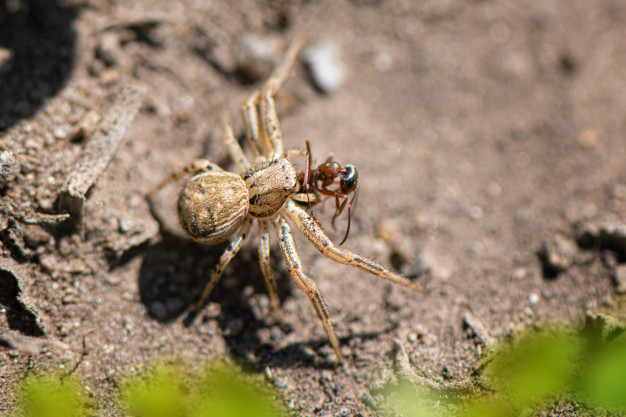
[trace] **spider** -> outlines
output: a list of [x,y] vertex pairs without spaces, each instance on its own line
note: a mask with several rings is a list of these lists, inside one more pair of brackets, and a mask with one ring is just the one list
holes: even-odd
[[[375,275],[416,290],[421,288],[406,278],[387,269],[375,262],[348,250],[337,247],[324,232],[319,222],[300,205],[315,204],[326,198],[335,197],[337,206],[335,217],[344,209],[349,192],[356,191],[358,175],[352,165],[343,166],[330,160],[315,168],[310,168],[310,149],[307,142],[307,151],[295,150],[285,152],[274,97],[284,82],[304,42],[303,37],[297,37],[288,48],[285,58],[275,69],[261,89],[251,94],[241,108],[248,142],[255,156],[253,164],[248,160],[236,139],[227,118],[223,117],[223,141],[234,163],[242,175],[227,171],[205,159],[196,160],[180,171],[173,174],[148,193],[149,197],[167,184],[188,174],[194,174],[183,187],[178,200],[178,215],[182,228],[193,240],[206,245],[214,245],[233,238],[221,257],[193,310],[196,314],[202,309],[227,266],[240,249],[249,234],[252,224],[256,221],[259,231],[259,252],[260,264],[268,289],[273,312],[277,315],[280,307],[275,278],[270,263],[270,226],[275,231],[287,270],[299,288],[307,294],[319,319],[322,323],[339,362],[343,361],[340,345],[334,330],[325,301],[314,281],[304,272],[287,218],[291,220],[315,248],[334,261],[356,267]],[[306,170],[298,172],[289,160],[298,157],[307,157]],[[338,189],[328,189],[335,183]]]

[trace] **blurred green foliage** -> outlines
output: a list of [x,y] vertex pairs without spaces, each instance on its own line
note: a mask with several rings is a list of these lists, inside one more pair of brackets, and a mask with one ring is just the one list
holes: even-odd
[[[590,315],[583,331],[553,328],[526,332],[501,345],[489,354],[471,384],[441,385],[440,389],[412,384],[401,378],[400,382],[385,392],[386,399],[378,411],[379,415],[400,415],[406,417],[438,417],[442,416],[477,417],[527,416],[544,413],[559,404],[565,404],[582,414],[603,416],[626,415],[626,326],[612,316]],[[263,382],[263,377],[243,370],[230,362],[218,360],[192,370],[181,362],[163,361],[121,381],[118,394],[119,404],[125,415],[131,417],[275,417],[289,415],[284,405]],[[87,389],[73,376],[50,374],[28,374],[17,387],[17,408],[13,415],[23,417],[79,417],[95,415],[95,407]]]
[[204,417],[275,417],[288,414],[280,402],[275,398],[275,394],[262,383],[260,379],[246,373],[236,366],[222,361],[213,361],[198,374],[186,373],[184,366],[179,364],[163,363],[157,365],[140,375],[129,378],[122,386],[120,397],[122,407],[131,417],[175,417],[179,416]]
[[131,416],[142,417],[180,417],[188,415],[188,405],[186,401],[187,389],[184,383],[185,379],[182,373],[182,368],[172,363],[160,363],[142,374],[131,377],[124,381],[120,391],[120,404]]
[[501,396],[506,397],[512,412],[520,412],[532,404],[538,404],[550,400],[563,393],[568,392],[569,386],[576,374],[576,362],[581,355],[583,347],[583,343],[579,335],[562,331],[545,330],[538,333],[527,334],[523,335],[510,344],[502,346],[487,365],[483,374]]
[[[280,403],[274,399],[274,395],[261,384],[239,370],[222,362],[216,362],[207,368],[202,377],[194,396],[194,407],[196,411],[193,416],[206,417],[230,417],[247,416],[270,417],[277,416],[282,407]],[[285,410],[281,414],[287,415]]]
[[[401,415],[405,417],[433,417],[437,416],[492,417],[536,415],[558,404],[570,404],[587,415],[609,416],[626,415],[626,330],[615,331],[615,318],[595,316],[591,327],[588,322],[584,330],[577,332],[566,329],[546,329],[528,332],[515,337],[513,341],[500,346],[486,358],[479,380],[486,389],[469,394],[463,390],[442,386],[441,391],[420,386],[414,386],[405,381],[399,383],[387,400],[394,403],[392,415]],[[598,326],[598,317],[602,320]],[[612,326],[609,332],[607,326]]]
[[35,374],[26,376],[20,383],[18,389],[18,407],[14,415],[28,417],[80,417],[90,415],[93,409],[89,396],[85,393],[77,379],[71,376],[63,376],[53,373],[47,374]]
[[589,365],[589,370],[586,375],[586,378],[580,380],[579,388],[582,396],[590,405],[616,412],[626,412],[626,332],[620,335],[595,351]]

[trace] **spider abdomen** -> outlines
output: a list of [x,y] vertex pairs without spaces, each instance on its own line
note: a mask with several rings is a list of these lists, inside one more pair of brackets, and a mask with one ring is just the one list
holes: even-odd
[[186,183],[180,194],[178,202],[178,214],[181,225],[185,232],[192,238],[202,244],[211,245],[217,244],[227,240],[242,224],[248,212],[249,204],[249,197],[247,187],[241,176],[228,172],[208,171],[195,176]]

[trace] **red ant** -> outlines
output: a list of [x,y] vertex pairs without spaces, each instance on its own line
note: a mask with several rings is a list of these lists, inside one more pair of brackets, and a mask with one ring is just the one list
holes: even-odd
[[[336,206],[336,210],[331,223],[334,229],[335,225],[335,219],[343,212],[347,204],[348,214],[348,223],[345,235],[339,246],[346,241],[350,230],[351,218],[351,209],[356,199],[358,188],[358,172],[355,166],[349,164],[343,165],[335,161],[330,157],[323,163],[315,167],[312,167],[310,144],[306,140],[306,149],[307,147],[305,169],[297,171],[297,178],[300,185],[300,195],[295,200],[308,203],[309,209],[314,218],[311,205],[326,199],[319,196],[319,194],[326,196],[335,198]],[[338,183],[338,188],[334,189],[329,189],[330,186]],[[354,194],[348,204],[348,196],[351,192]]]

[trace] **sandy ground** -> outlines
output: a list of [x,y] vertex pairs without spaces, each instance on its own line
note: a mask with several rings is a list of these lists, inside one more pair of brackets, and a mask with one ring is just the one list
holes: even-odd
[[[501,340],[528,324],[580,322],[586,311],[615,308],[626,251],[624,227],[626,204],[626,4],[620,0],[483,1],[230,1],[99,1],[0,1],[0,134],[3,142],[18,159],[3,171],[0,288],[0,334],[42,336],[89,350],[77,370],[96,395],[103,415],[114,415],[110,392],[121,377],[157,358],[177,357],[196,362],[226,355],[259,372],[269,366],[293,412],[307,415],[376,415],[363,394],[375,396],[393,373],[397,340],[406,350],[414,367],[437,382],[464,381],[470,376],[488,339]],[[310,35],[307,46],[329,45],[338,49],[347,76],[336,91],[323,93],[300,60],[278,99],[286,148],[302,150],[307,139],[317,162],[331,155],[360,169],[360,191],[346,247],[406,275],[425,288],[417,293],[324,258],[298,233],[296,238],[303,265],[325,296],[348,364],[336,369],[333,350],[305,294],[292,283],[275,245],[271,261],[278,275],[282,315],[278,323],[271,322],[267,295],[258,263],[256,232],[227,270],[205,310],[190,326],[185,319],[225,246],[199,247],[179,230],[174,209],[180,183],[163,189],[150,209],[144,194],[169,174],[200,156],[228,166],[227,154],[220,140],[219,118],[224,109],[231,115],[237,136],[244,135],[238,109],[246,97],[260,86],[290,40],[303,30]],[[145,90],[143,105],[110,164],[88,192],[81,224],[50,224],[59,210],[58,194],[92,136],[77,131],[77,125],[106,112],[127,83]],[[0,353],[0,411],[14,404],[8,388],[28,367],[74,367],[79,355],[49,348],[48,353],[32,355]],[[335,231],[330,227],[331,207],[317,214],[333,240],[340,241],[348,218],[342,214]],[[245,46],[255,38],[268,52]],[[577,415],[568,407],[554,415]]]

